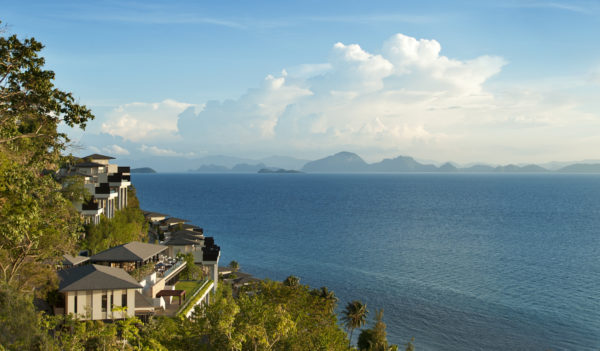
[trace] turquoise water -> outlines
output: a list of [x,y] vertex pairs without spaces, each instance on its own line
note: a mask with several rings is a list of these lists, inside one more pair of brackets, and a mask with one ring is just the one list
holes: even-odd
[[317,287],[325,285],[334,290],[340,299],[340,307],[353,298],[366,302],[372,317],[376,308],[384,308],[390,342],[405,344],[413,336],[418,350],[585,350],[600,349],[600,176],[584,175],[405,174],[401,175],[232,174],[136,174],[131,176],[143,208],[187,219],[203,227],[222,249],[221,265],[237,259],[244,270],[257,276],[280,280],[291,274],[299,276],[302,283]]

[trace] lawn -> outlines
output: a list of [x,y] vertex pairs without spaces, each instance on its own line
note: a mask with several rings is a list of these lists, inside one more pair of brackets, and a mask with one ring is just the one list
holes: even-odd
[[201,281],[180,281],[176,283],[175,288],[177,290],[185,290],[186,294],[186,299],[191,297],[194,292],[198,288],[203,284],[204,280],[199,280]]

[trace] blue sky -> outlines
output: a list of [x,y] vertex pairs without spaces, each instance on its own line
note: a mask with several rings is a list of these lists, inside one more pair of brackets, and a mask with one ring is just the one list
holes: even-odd
[[217,153],[254,158],[278,154],[314,159],[341,150],[355,151],[371,161],[403,154],[429,160],[467,162],[484,161],[493,163],[593,159],[600,146],[599,86],[600,82],[600,2],[590,1],[390,1],[214,2],[178,1],[162,2],[0,1],[1,19],[10,32],[43,41],[48,67],[57,73],[56,85],[72,92],[98,116],[85,133],[69,132],[88,151],[99,151],[137,160],[154,156],[196,158]]

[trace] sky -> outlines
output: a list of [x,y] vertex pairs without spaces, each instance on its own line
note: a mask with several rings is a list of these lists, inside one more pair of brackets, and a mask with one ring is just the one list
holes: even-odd
[[226,155],[257,159],[275,154],[313,160],[341,151],[356,152],[369,162],[402,155],[438,162],[507,164],[599,159],[600,139],[600,5],[599,1],[255,1],[251,2],[145,1],[0,1],[0,18],[9,33],[35,38],[45,44],[46,67],[56,73],[55,84],[92,109],[97,118],[83,131],[64,127],[74,142],[74,154],[104,153],[122,159],[159,163],[169,158],[194,160],[211,155]]

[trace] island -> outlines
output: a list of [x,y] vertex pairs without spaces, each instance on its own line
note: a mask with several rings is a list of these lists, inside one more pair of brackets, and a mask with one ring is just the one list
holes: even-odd
[[259,170],[258,173],[304,173],[304,172],[296,170],[289,170],[280,168],[276,169],[268,168],[263,168]]
[[157,173],[155,170],[149,167],[143,167],[141,168],[133,168],[129,171],[132,173]]

